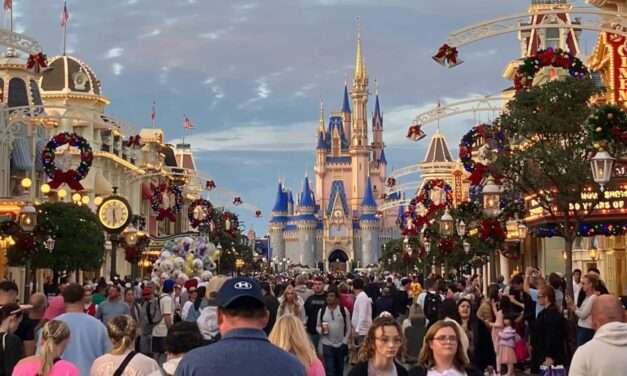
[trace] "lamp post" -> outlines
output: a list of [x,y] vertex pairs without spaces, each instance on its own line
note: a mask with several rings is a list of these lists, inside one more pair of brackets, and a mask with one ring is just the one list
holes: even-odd
[[[37,224],[37,210],[30,204],[28,204],[21,209],[19,217],[19,224],[21,228],[24,232],[31,233],[33,232]],[[28,301],[31,293],[31,286],[32,282],[31,271],[31,261],[30,256],[26,258],[25,270],[24,297],[24,301]]]
[[460,238],[464,237],[466,235],[467,227],[467,226],[463,220],[460,220],[457,224],[457,233]]
[[442,232],[445,236],[449,236],[453,234],[454,226],[454,220],[450,213],[449,212],[448,207],[440,219],[440,226],[442,230]]
[[217,272],[219,275],[220,271],[220,261],[222,254],[223,249],[221,244],[219,242],[216,248],[217,248]]
[[[494,178],[490,175],[487,180],[486,184],[483,188],[482,192],[483,196],[483,210],[486,215],[493,218],[498,216],[500,212],[500,201],[501,187],[495,183]],[[490,254],[490,281],[496,281],[496,250],[493,250]]]
[[593,179],[599,185],[602,192],[605,186],[611,179],[615,158],[610,155],[607,151],[601,150],[596,153],[590,160],[591,167]]

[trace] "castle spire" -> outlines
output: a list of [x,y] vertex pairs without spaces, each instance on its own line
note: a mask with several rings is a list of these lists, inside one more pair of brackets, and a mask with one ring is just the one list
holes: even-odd
[[323,134],[325,131],[324,111],[324,102],[322,98],[320,100],[320,109],[319,128],[319,132]]
[[372,188],[371,179],[369,175],[366,182],[366,189],[365,194],[362,201],[362,206],[365,207],[370,207],[368,208],[376,207],[376,203],[373,192]]
[[349,96],[348,91],[347,84],[345,81],[344,93],[342,111],[344,113],[349,113],[351,112]]
[[364,82],[367,78],[367,74],[365,65],[362,53],[361,34],[361,30],[360,23],[358,17],[357,24],[357,42],[355,62],[355,68],[353,80],[355,82]]

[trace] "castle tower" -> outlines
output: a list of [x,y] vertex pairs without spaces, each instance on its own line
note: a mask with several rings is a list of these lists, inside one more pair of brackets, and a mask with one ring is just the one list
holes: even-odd
[[361,240],[361,249],[356,259],[359,260],[364,267],[371,264],[376,264],[380,256],[379,247],[380,220],[376,214],[377,207],[373,191],[370,177],[368,176],[365,187],[366,189],[363,200],[361,204],[362,209],[360,218]]
[[368,77],[362,53],[361,34],[358,29],[355,63],[351,96],[353,101],[352,126],[351,143],[350,150],[352,170],[352,188],[350,193],[351,201],[351,208],[353,212],[357,213],[361,206],[365,190],[364,184],[368,176],[370,148],[368,144],[367,108],[368,94]]
[[277,194],[274,206],[272,210],[272,216],[269,227],[270,239],[270,244],[272,252],[272,257],[276,257],[278,259],[286,258],[286,253],[284,232],[288,219],[288,195],[281,182],[279,182]]
[[383,119],[380,107],[378,89],[376,89],[375,105],[374,112],[372,119],[372,127],[373,141],[371,145],[372,150],[371,175],[375,198],[379,196],[379,193],[384,191],[384,184],[387,172],[387,161],[385,155],[383,137]]
[[[581,29],[569,28],[550,27],[551,24],[556,25],[576,25],[581,23],[577,20],[572,21],[570,16],[566,11],[570,10],[572,7],[568,0],[532,0],[529,9],[531,16],[529,22],[520,26],[530,26],[543,25],[543,27],[533,29],[519,33],[519,39],[521,42],[521,56],[525,57],[532,56],[539,50],[551,47],[555,49],[559,48],[563,50],[568,51],[575,55],[580,53],[578,40],[581,32]],[[538,15],[533,13],[544,10],[563,10],[566,12],[547,15]]]
[[292,259],[297,260],[300,264],[307,265],[311,267],[315,267],[317,263],[316,257],[316,232],[318,221],[315,215],[316,205],[314,194],[310,187],[308,177],[305,178],[299,200],[298,215],[294,217],[298,232],[299,246],[298,252],[301,253]]

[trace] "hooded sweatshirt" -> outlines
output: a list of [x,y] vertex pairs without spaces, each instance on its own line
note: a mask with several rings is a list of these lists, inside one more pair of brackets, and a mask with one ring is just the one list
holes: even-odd
[[578,348],[573,357],[570,369],[569,376],[615,376],[627,369],[627,323],[615,322],[610,322],[600,327],[595,334],[592,340]]

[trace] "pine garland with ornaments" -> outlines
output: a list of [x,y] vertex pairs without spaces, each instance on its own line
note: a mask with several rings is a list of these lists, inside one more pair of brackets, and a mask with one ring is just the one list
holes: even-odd
[[604,150],[613,149],[617,151],[624,151],[627,146],[627,115],[619,106],[611,105],[605,105],[595,108],[587,120],[585,126],[588,137],[593,141],[593,147],[597,150]]
[[[183,203],[182,190],[180,186],[173,184],[162,183],[158,185],[151,184],[152,191],[151,202],[151,207],[157,214],[157,221],[166,220],[176,222],[176,214],[182,209]],[[174,204],[167,207],[163,208],[164,201],[169,201],[168,194],[172,194],[174,198]]]
[[[47,183],[52,189],[56,189],[63,184],[67,184],[73,191],[81,191],[85,189],[79,182],[88,175],[93,159],[93,151],[86,139],[75,133],[63,132],[51,138],[46,145],[41,154],[41,159],[44,170],[46,174],[52,180]],[[56,149],[66,144],[72,147],[77,147],[80,151],[80,163],[77,169],[70,169],[64,172],[58,168],[55,163],[55,153]]]
[[482,123],[474,127],[463,136],[459,148],[459,156],[465,170],[472,174],[468,179],[472,186],[478,186],[488,174],[492,174],[496,179],[500,178],[496,174],[492,173],[487,165],[473,160],[473,147],[481,140],[487,144],[490,149],[495,149],[498,153],[507,151],[505,134],[497,125]]

